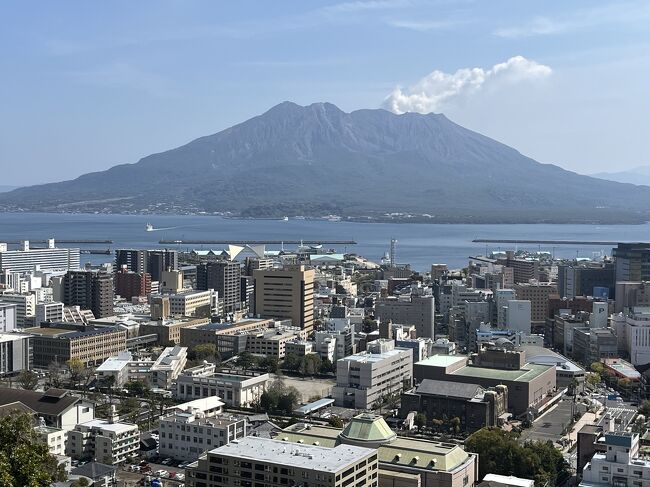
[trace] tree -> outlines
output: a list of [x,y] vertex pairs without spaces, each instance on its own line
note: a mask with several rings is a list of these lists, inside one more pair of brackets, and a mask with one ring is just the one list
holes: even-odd
[[481,429],[470,436],[466,441],[466,449],[479,454],[479,478],[483,478],[487,473],[491,473],[529,478],[534,478],[536,485],[556,485],[557,480],[565,477],[568,472],[568,466],[563,457],[561,452],[555,448],[552,442],[527,442],[523,445],[519,444],[515,433],[504,431],[498,428],[490,427]]
[[59,465],[57,459],[49,453],[48,446],[41,441],[33,427],[33,419],[27,414],[12,413],[0,418],[0,484],[4,487],[34,487],[49,486],[52,482],[64,481],[67,477],[63,467]]
[[328,359],[330,358],[325,358],[321,360],[320,374],[327,374],[334,373],[336,372],[336,368],[334,364]]
[[299,401],[301,396],[298,390],[294,387],[288,387],[279,397],[277,407],[279,411],[283,412],[290,416],[297,405]]
[[277,373],[279,369],[279,358],[272,356],[266,356],[260,360],[259,364],[258,364],[260,368],[265,369],[269,373]]
[[194,351],[196,360],[203,361],[207,361],[211,363],[217,363],[221,361],[221,358],[215,343],[204,343],[203,344],[199,344],[194,347]]
[[133,380],[135,381],[130,381],[126,383],[124,387],[128,390],[131,395],[138,397],[144,397],[148,395],[149,389],[146,383],[140,380]]
[[417,429],[421,429],[426,426],[427,422],[427,415],[421,412],[417,414],[416,415],[414,419],[414,424],[419,428]]
[[236,361],[237,366],[241,368],[245,371],[251,368],[255,365],[256,361],[255,357],[248,351],[243,351],[238,357]]
[[70,358],[66,363],[72,382],[75,383],[80,379],[86,367],[84,363],[80,359],[76,358]]
[[49,386],[57,388],[61,386],[61,382],[63,370],[61,364],[55,361],[49,364],[47,372],[47,381]]
[[342,419],[337,416],[331,416],[328,420],[328,424],[333,427],[338,428],[342,428],[344,427],[344,423]]
[[450,425],[453,430],[453,432],[457,434],[458,433],[460,432],[461,425],[461,421],[459,417],[455,417],[450,420]]
[[597,386],[602,380],[600,374],[595,372],[593,372],[588,375],[587,380],[588,383],[593,386]]
[[294,354],[286,354],[283,363],[283,369],[291,371],[298,371],[301,363],[301,358]]
[[647,418],[650,414],[650,400],[646,400],[642,401],[638,408],[638,413],[643,415]]
[[591,371],[596,373],[602,376],[605,369],[604,370],[604,365],[600,362],[593,362],[590,366]]
[[28,370],[22,370],[18,376],[18,383],[21,388],[28,390],[35,390],[38,385],[39,380],[38,376],[35,372]]
[[319,372],[321,365],[321,360],[319,355],[315,354],[307,354],[301,358],[299,367],[299,371],[301,375],[306,376],[312,376]]

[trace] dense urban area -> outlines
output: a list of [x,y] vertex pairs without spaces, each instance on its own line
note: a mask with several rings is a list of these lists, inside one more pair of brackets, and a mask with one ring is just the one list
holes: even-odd
[[84,264],[81,249],[51,240],[0,243],[0,485],[13,486],[327,487],[610,486],[650,487],[648,415],[650,407],[650,243],[618,243],[607,256],[595,252],[591,258],[557,259],[551,253],[507,250],[471,256],[463,270],[432,262],[426,273],[399,262],[399,242],[391,240],[380,263],[312,243],[274,251],[262,242],[232,244],[212,249],[116,249],[103,265]]

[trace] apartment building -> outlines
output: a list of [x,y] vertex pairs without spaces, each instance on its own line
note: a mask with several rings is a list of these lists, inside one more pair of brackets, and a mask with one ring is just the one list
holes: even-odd
[[[36,307],[36,296],[32,294],[0,294],[0,305],[11,304],[15,305],[15,310],[14,310],[16,326],[21,328],[31,323],[35,315]],[[5,324],[7,321],[7,315],[5,314]],[[8,309],[5,313],[9,312]]]
[[213,364],[212,367],[198,366],[184,371],[177,378],[176,383],[175,398],[182,400],[191,400],[216,396],[222,399],[225,404],[232,407],[249,407],[258,402],[262,394],[265,390],[271,378],[268,373],[245,372],[224,370],[216,372]]
[[278,440],[258,437],[245,437],[239,440],[209,451],[196,462],[187,467],[185,483],[187,487],[252,487],[256,484],[273,487],[307,484],[324,487],[343,487],[353,485],[357,487],[378,487],[378,456],[376,450],[352,445],[338,445],[332,448],[328,448],[311,444],[297,445]]
[[152,282],[151,275],[146,272],[132,272],[125,268],[123,268],[116,272],[114,277],[115,293],[125,299],[130,301],[133,297],[144,296],[148,296],[152,291]]
[[416,327],[417,336],[427,338],[435,338],[435,300],[433,296],[426,296],[412,295],[412,296],[396,298],[391,297],[380,300],[375,307],[375,315],[383,321],[390,321],[401,324],[412,325]]
[[113,308],[114,293],[113,284],[113,276],[107,272],[90,270],[84,270],[82,271],[68,271],[64,277],[62,283],[63,302],[69,306],[78,306],[83,309],[88,309],[92,311],[95,318],[101,318],[114,315]]
[[51,427],[46,425],[44,419],[39,425],[34,428],[35,431],[43,443],[47,445],[50,454],[58,456],[64,456],[66,453],[66,446],[67,432],[64,431],[58,428]]
[[80,249],[72,249],[56,248],[54,239],[48,239],[48,244],[47,248],[31,249],[28,241],[23,241],[20,248],[16,250],[8,250],[7,243],[0,243],[0,273],[6,270],[23,273],[33,271],[37,266],[42,270],[71,270],[80,268]]
[[64,322],[64,304],[61,302],[48,302],[46,303],[37,303],[35,309],[35,325],[39,327],[42,322]]
[[218,292],[219,297],[224,313],[231,313],[241,308],[241,266],[238,261],[221,260],[203,263],[197,265],[197,289],[202,290],[212,289]]
[[650,307],[634,307],[627,311],[627,313],[621,313],[612,316],[612,328],[615,329],[618,342],[618,349],[622,352],[630,357],[630,360],[633,365],[643,365],[650,362]]
[[516,284],[513,288],[515,291],[517,300],[526,300],[531,302],[531,321],[534,323],[544,323],[548,313],[548,304],[550,296],[557,294],[557,286],[553,283],[528,282],[526,283]]
[[117,465],[122,463],[129,457],[136,454],[139,448],[140,435],[137,425],[125,423],[114,422],[103,419],[94,419],[94,420],[78,424],[73,430],[68,433],[67,450],[68,455],[74,459],[90,459],[106,465]]
[[218,297],[216,293],[212,290],[204,291],[191,291],[173,294],[168,295],[170,308],[170,314],[173,316],[210,316],[217,313]]
[[280,329],[269,329],[254,333],[246,333],[246,350],[253,354],[266,357],[274,357],[278,359],[283,359],[286,354],[286,343],[301,339],[300,332],[302,330],[291,331]]
[[206,323],[199,326],[183,328],[180,333],[180,343],[192,349],[200,344],[209,343],[215,344],[220,355],[223,360],[230,358],[246,350],[247,337],[247,333],[263,330],[273,326],[275,322],[269,319],[254,319],[248,318],[237,322]]
[[185,329],[196,327],[209,323],[211,319],[207,318],[185,319],[162,320],[155,322],[149,322],[140,324],[139,332],[140,336],[151,334],[157,334],[158,343],[163,344],[177,344],[181,343],[181,332]]
[[337,361],[336,384],[332,389],[332,395],[337,406],[350,407],[358,409],[371,409],[382,396],[401,392],[404,387],[410,387],[412,383],[413,371],[413,352],[409,349],[395,349],[393,340],[378,340],[368,344],[366,352],[358,353],[344,358]]
[[254,271],[253,275],[255,284],[254,313],[263,317],[281,319],[291,319],[293,325],[301,328],[309,334],[313,331],[314,309],[314,281],[315,271],[307,268],[303,265],[289,265],[281,269],[259,269]]
[[233,441],[246,436],[247,432],[247,423],[245,418],[226,415],[207,417],[204,414],[190,411],[186,412],[177,411],[160,419],[159,430],[160,434],[159,455],[185,461],[195,461],[203,454],[210,450],[227,444]]
[[115,257],[115,269],[122,269],[125,265],[127,270],[138,273],[147,272],[151,277],[152,281],[160,281],[162,276],[162,272],[169,269],[174,270],[178,269],[178,253],[176,250],[162,249],[151,250],[129,249],[117,249]]
[[62,364],[71,359],[79,359],[88,367],[99,365],[108,358],[126,350],[127,331],[116,327],[105,327],[80,331],[73,329],[62,328],[63,324],[52,323],[47,327],[26,329],[25,333],[32,335],[32,345],[34,361],[34,365],[38,367],[47,367],[54,362]]

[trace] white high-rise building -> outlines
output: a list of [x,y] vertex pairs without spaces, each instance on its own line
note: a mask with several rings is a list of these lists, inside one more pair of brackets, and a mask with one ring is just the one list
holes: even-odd
[[13,331],[17,325],[17,308],[16,304],[8,303],[4,303],[0,300],[0,333],[5,333]]
[[650,307],[633,307],[627,314],[621,313],[612,316],[612,326],[616,331],[619,351],[626,351],[630,358],[630,362],[634,365],[640,365],[650,363]]
[[531,334],[531,302],[527,300],[510,300],[507,302],[506,319],[506,328],[509,330],[520,331],[527,334]]
[[497,326],[502,328],[506,326],[506,310],[508,301],[516,299],[516,293],[514,289],[507,289],[498,289],[495,294],[495,301],[497,309]]
[[79,269],[80,265],[80,250],[77,248],[70,249],[64,248],[56,248],[54,239],[49,239],[47,248],[42,248],[34,249],[30,248],[29,241],[23,241],[20,249],[16,250],[8,250],[7,244],[0,244],[0,271],[10,270],[12,272],[28,272],[33,271],[37,268],[44,270],[72,270]]

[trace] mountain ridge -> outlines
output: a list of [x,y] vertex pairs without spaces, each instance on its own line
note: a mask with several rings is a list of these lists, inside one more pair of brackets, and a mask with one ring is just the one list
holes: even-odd
[[92,211],[126,213],[168,212],[213,213],[250,217],[343,215],[354,219],[387,220],[387,213],[411,214],[410,221],[483,221],[639,222],[647,220],[650,189],[579,175],[551,164],[539,163],[506,145],[458,125],[441,114],[394,114],[382,109],[362,109],[347,113],[330,103],[316,103],[305,106],[285,101],[254,117],[213,134],[199,137],[181,146],[141,158],[138,162],[117,165],[107,170],[88,173],[68,181],[21,188],[0,195],[0,208],[6,211]]

